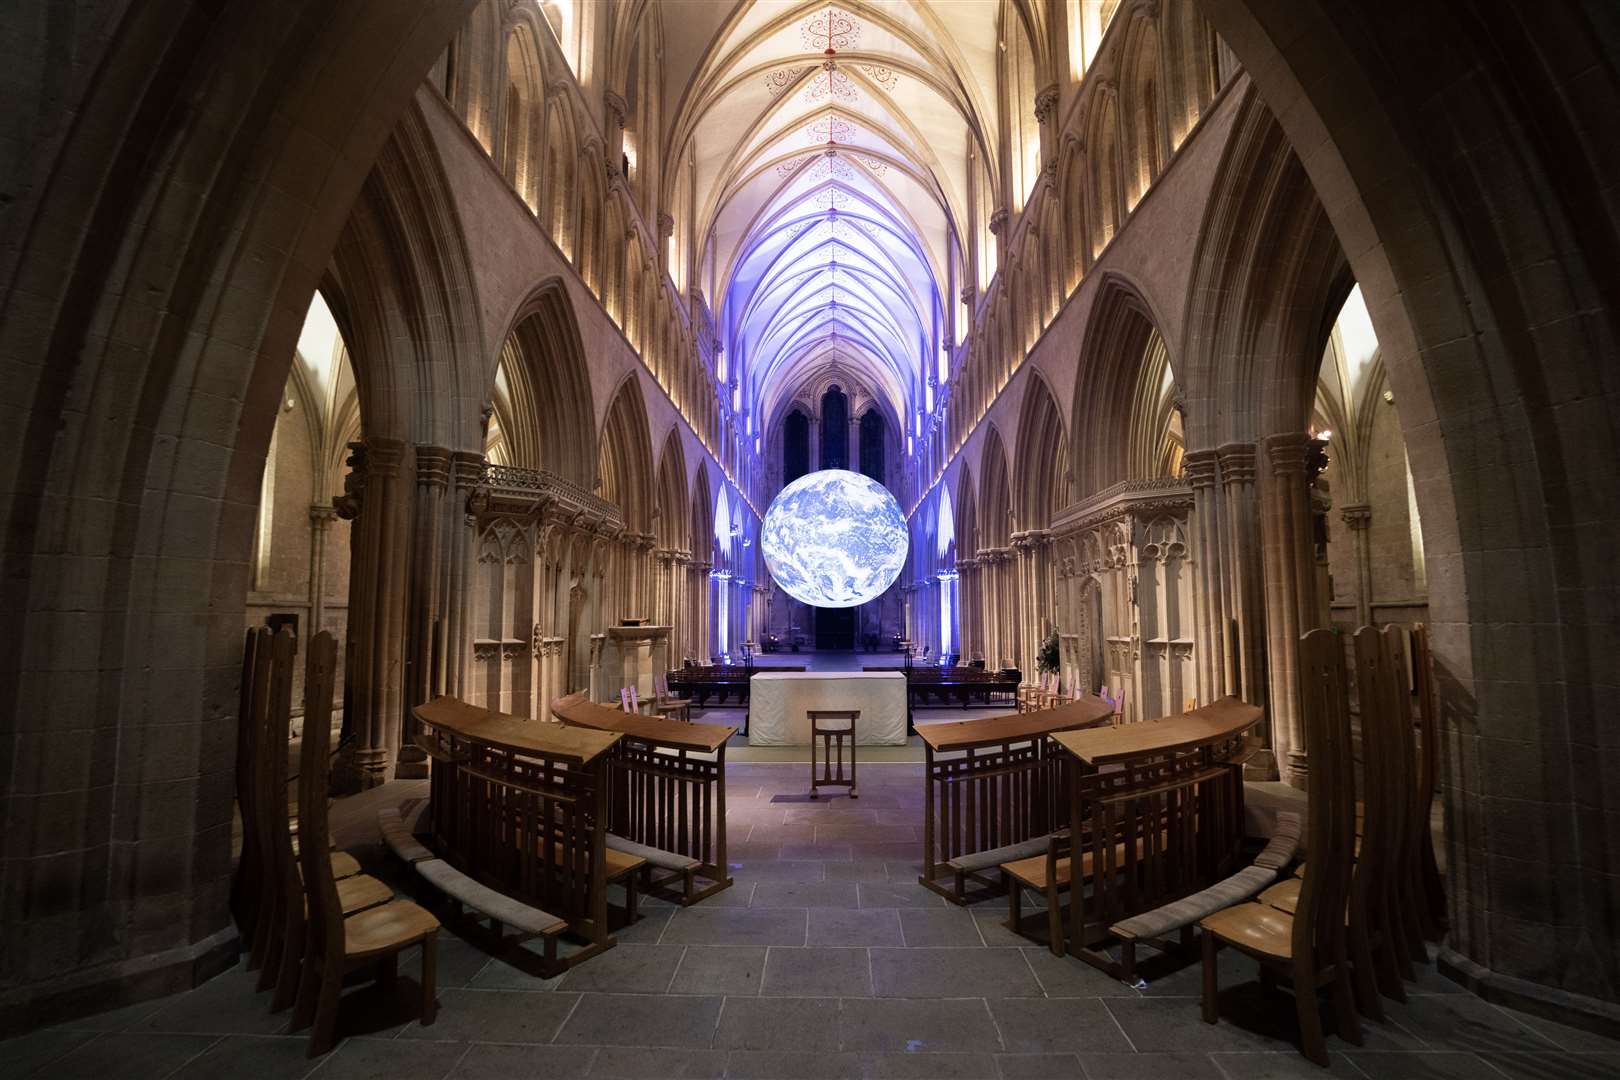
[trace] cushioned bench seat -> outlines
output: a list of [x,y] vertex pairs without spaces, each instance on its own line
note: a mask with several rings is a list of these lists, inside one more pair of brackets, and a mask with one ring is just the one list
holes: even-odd
[[412,864],[436,858],[433,852],[420,842],[405,823],[398,809],[390,807],[378,810],[377,818],[384,840],[392,852],[405,863]]
[[567,929],[567,920],[513,899],[476,881],[441,859],[429,859],[415,863],[415,868],[419,874],[448,896],[488,917],[498,924],[510,926],[528,935],[554,937]]
[[1186,931],[1201,920],[1234,905],[1253,898],[1275,882],[1279,874],[1296,855],[1302,824],[1300,816],[1289,812],[1279,812],[1273,825],[1274,835],[1250,866],[1197,893],[1113,924],[1109,932],[1123,941],[1121,964],[1129,982],[1134,974],[1134,942],[1156,939],[1172,931]]
[[[1044,856],[1049,842],[1047,835],[983,851],[961,855],[951,859],[945,864],[955,871],[961,873],[973,873],[1038,855]],[[1064,829],[1055,834],[1060,838],[1068,836],[1068,830]]]
[[[700,860],[638,843],[612,833],[606,833],[605,845],[609,850],[643,860],[647,863],[660,868],[680,872],[698,869],[701,865]],[[609,862],[609,874],[613,874],[613,864]]]

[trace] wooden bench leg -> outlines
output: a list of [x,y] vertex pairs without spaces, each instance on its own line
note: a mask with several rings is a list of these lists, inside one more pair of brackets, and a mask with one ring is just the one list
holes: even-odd
[[1122,941],[1120,966],[1121,978],[1127,985],[1135,985],[1137,981],[1135,969],[1135,942],[1127,939]]
[[1065,939],[1059,893],[1054,887],[1047,891],[1049,934],[1049,946],[1053,954],[1060,957],[1066,955]]
[[1019,933],[1021,925],[1021,900],[1022,888],[1019,882],[1004,876],[1008,887],[1009,906],[1008,911],[1008,929],[1015,933]]

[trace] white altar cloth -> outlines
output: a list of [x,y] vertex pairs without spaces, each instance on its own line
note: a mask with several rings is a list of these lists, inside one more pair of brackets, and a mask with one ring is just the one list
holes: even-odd
[[807,746],[810,742],[807,710],[860,710],[856,736],[857,745],[905,745],[907,737],[907,684],[904,672],[761,672],[751,676],[747,741],[754,746]]

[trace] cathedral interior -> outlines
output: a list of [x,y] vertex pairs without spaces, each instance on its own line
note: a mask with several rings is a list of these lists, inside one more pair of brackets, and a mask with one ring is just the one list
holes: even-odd
[[[0,566],[0,1075],[972,1077],[1620,1076],[1620,337],[1620,6],[1598,0],[1413,0],[1390,6],[1283,0],[24,0],[0,8],[6,115],[0,126]],[[790,584],[766,521],[786,488],[829,469],[875,482],[899,509],[905,562],[853,603],[819,604]],[[866,692],[844,743],[810,726]],[[795,519],[790,543],[871,523]],[[807,784],[836,744],[848,791]]]

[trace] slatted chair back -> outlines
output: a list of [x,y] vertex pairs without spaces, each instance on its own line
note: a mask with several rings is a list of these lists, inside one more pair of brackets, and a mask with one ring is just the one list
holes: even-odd
[[330,837],[328,809],[331,711],[336,664],[336,645],[330,632],[322,631],[309,643],[306,660],[305,717],[299,772],[300,839],[299,862],[308,908],[305,967],[300,994],[300,1010],[304,1009],[317,981],[332,971],[341,974],[345,962],[343,914],[329,855]]
[[242,849],[232,884],[231,910],[240,934],[251,944],[256,927],[258,909],[262,891],[263,854],[260,839],[260,808],[256,770],[258,761],[257,746],[262,723],[255,711],[256,690],[258,685],[258,656],[262,646],[268,655],[269,630],[262,628],[249,628],[245,634],[239,700],[236,769],[236,793],[242,827]]
[[1343,965],[1346,955],[1344,924],[1355,838],[1354,766],[1344,650],[1336,631],[1319,628],[1302,636],[1300,646],[1302,726],[1310,774],[1307,809],[1310,870],[1302,883],[1293,925],[1292,951],[1296,970],[1313,976],[1330,965]]
[[1409,831],[1412,760],[1410,732],[1403,682],[1396,668],[1389,637],[1369,625],[1355,635],[1364,750],[1363,765],[1366,786],[1361,860],[1369,866],[1369,886],[1373,891],[1373,928],[1388,935],[1388,946],[1399,968],[1406,969],[1409,963],[1402,926],[1404,899],[1402,868]]
[[1389,893],[1395,932],[1401,937],[1396,946],[1404,964],[1427,960],[1417,909],[1420,903],[1418,867],[1418,835],[1426,824],[1427,810],[1423,811],[1424,822],[1418,822],[1419,779],[1410,693],[1411,680],[1407,662],[1408,637],[1405,628],[1389,625],[1379,634],[1385,669],[1389,714],[1386,720],[1392,769],[1391,794],[1395,804],[1397,829],[1392,838]]
[[639,701],[637,689],[634,685],[621,687],[620,697],[622,710],[627,714],[634,714],[639,713]]
[[1414,691],[1416,697],[1420,748],[1415,806],[1418,868],[1423,894],[1420,912],[1424,917],[1424,930],[1431,939],[1439,939],[1447,921],[1446,903],[1443,880],[1439,872],[1429,821],[1438,779],[1438,702],[1428,630],[1422,623],[1415,625],[1412,632],[1412,656]]
[[[274,985],[280,970],[289,913],[299,911],[303,902],[293,846],[288,800],[288,757],[292,687],[296,642],[291,630],[284,627],[270,639],[269,705],[263,730],[260,791],[264,807],[262,841],[266,847],[267,896],[273,896],[271,919],[258,988],[262,990]],[[300,846],[305,846],[300,815]]]
[[254,905],[254,918],[248,967],[252,970],[261,967],[268,949],[277,906],[275,890],[275,860],[270,809],[272,803],[269,777],[270,741],[271,679],[273,667],[272,636],[266,628],[257,632],[253,666],[250,728],[252,751],[251,800],[255,808],[254,821],[258,890]]

